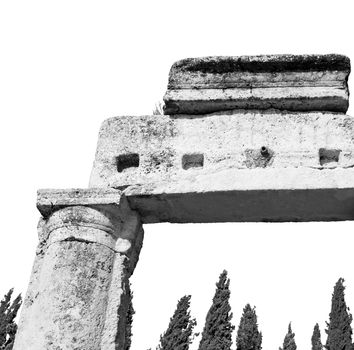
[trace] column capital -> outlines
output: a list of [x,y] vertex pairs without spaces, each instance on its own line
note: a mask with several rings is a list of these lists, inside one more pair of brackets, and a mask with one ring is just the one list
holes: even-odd
[[[90,188],[88,189],[44,189],[38,190],[37,197],[37,207],[46,223],[45,226],[45,237],[49,244],[59,241],[68,240],[80,240],[90,242],[100,243],[109,247],[117,252],[126,254],[131,252],[131,247],[134,246],[137,235],[141,229],[141,225],[138,214],[134,211],[130,209],[129,205],[122,191],[109,188]],[[76,229],[83,226],[88,229],[84,231]]]

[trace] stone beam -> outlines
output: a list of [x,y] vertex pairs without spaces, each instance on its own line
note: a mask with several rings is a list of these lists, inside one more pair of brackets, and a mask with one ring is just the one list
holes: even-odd
[[86,190],[75,189],[71,190],[42,190],[38,192],[37,206],[42,215],[38,227],[39,243],[28,290],[24,301],[14,348],[16,350],[49,350],[66,349],[89,350],[112,350],[124,348],[125,334],[125,321],[129,284],[128,279],[134,269],[142,243],[143,233],[138,214],[130,209],[124,195],[119,191],[112,189],[92,189]]
[[90,187],[111,187],[124,190],[132,208],[139,212],[143,222],[149,223],[166,221],[173,222],[278,221],[346,220],[354,219],[354,118],[343,114],[326,112],[292,113],[272,110],[260,112],[254,111],[235,111],[215,113],[198,117],[182,116],[164,116],[119,117],[106,120],[101,127],[95,161],[91,177]]
[[[201,192],[189,190],[181,186],[180,190],[166,186],[166,192],[160,187],[154,191],[151,187],[147,189],[143,187],[130,187],[126,190],[126,194],[132,208],[138,211],[144,223],[156,223],[160,222],[183,223],[243,222],[286,222],[293,221],[297,222],[320,221],[333,221],[354,220],[354,184],[347,188],[337,188],[333,186],[329,188],[320,188],[322,183],[316,184],[316,188],[307,188],[304,181],[301,188],[283,189],[234,190],[221,190]],[[291,176],[295,178],[299,175],[295,171]],[[354,176],[354,172],[352,170],[349,175]],[[267,175],[275,176],[269,173]],[[226,177],[220,180],[226,180]]]

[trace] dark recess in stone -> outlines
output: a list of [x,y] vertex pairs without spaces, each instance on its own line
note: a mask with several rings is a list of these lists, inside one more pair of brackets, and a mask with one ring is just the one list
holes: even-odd
[[117,168],[118,172],[121,172],[126,169],[134,167],[139,167],[139,154],[135,153],[131,153],[127,154],[119,155],[117,158]]
[[267,157],[269,156],[269,152],[267,148],[268,147],[262,146],[260,152],[263,157]]
[[324,165],[328,163],[338,162],[339,160],[339,156],[341,152],[341,150],[339,149],[332,149],[320,148],[319,151],[319,157],[320,165]]
[[203,167],[204,165],[204,154],[200,153],[195,153],[191,154],[184,154],[182,158],[182,166],[184,170],[189,170],[187,169],[194,168]]

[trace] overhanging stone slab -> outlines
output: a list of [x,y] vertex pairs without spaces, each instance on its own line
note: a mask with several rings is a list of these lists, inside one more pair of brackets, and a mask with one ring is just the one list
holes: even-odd
[[131,207],[139,212],[144,223],[170,222],[183,223],[237,222],[278,221],[321,221],[354,220],[354,169],[349,169],[322,170],[310,169],[271,169],[233,170],[207,176],[198,176],[194,182],[137,185],[128,187],[124,192],[127,197]]

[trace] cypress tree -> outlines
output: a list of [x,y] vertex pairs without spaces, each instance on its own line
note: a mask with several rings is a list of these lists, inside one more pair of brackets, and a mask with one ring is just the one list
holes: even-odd
[[127,289],[128,302],[128,306],[126,315],[125,330],[125,337],[124,350],[129,350],[131,346],[132,330],[133,316],[135,312],[133,305],[133,292],[131,291],[131,287],[129,283]]
[[293,333],[291,327],[291,323],[289,323],[288,330],[288,331],[284,339],[283,346],[280,350],[296,350],[297,348],[295,341],[295,333]]
[[12,350],[13,345],[17,329],[17,326],[14,320],[21,305],[22,299],[20,294],[14,299],[11,304],[11,298],[13,293],[13,289],[10,289],[8,292],[0,302],[0,349]]
[[193,330],[196,325],[196,320],[191,318],[190,311],[190,301],[191,297],[190,295],[184,296],[178,301],[176,309],[173,315],[170,319],[169,325],[166,331],[161,335],[160,339],[160,343],[158,347],[159,350],[188,350],[193,338]]
[[219,280],[216,284],[216,289],[211,306],[207,314],[204,328],[202,333],[202,337],[199,346],[199,350],[230,350],[232,343],[232,332],[235,328],[231,323],[232,316],[231,309],[229,302],[230,292],[229,287],[230,281],[227,276],[227,271],[225,270],[220,274]]
[[262,334],[258,331],[257,316],[255,310],[255,308],[251,308],[250,304],[247,304],[244,308],[237,333],[236,344],[236,350],[262,350],[261,342],[262,344]]
[[12,323],[7,326],[7,330],[8,338],[4,345],[3,344],[4,350],[12,350],[14,344],[16,332],[17,332],[17,327],[16,323]]
[[6,330],[7,326],[7,310],[8,310],[10,306],[11,296],[13,292],[13,291],[11,288],[1,301],[0,304],[0,346],[1,346],[5,343],[7,334]]
[[328,350],[351,350],[353,345],[352,344],[352,327],[351,329],[352,316],[349,312],[349,309],[346,305],[344,292],[345,288],[343,284],[345,279],[340,278],[337,282],[334,288],[334,291],[332,295],[332,300],[331,311],[329,315],[329,322],[326,322],[327,326],[326,332],[328,337],[326,343],[325,348]]
[[319,326],[317,322],[314,328],[313,333],[311,340],[312,346],[312,350],[323,350],[323,346],[321,340],[321,336]]

